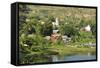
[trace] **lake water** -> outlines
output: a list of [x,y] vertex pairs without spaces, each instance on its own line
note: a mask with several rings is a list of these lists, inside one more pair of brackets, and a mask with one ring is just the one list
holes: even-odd
[[89,53],[87,54],[83,55],[85,54],[78,55],[80,54],[72,55],[62,55],[64,56],[56,55],[25,55],[21,54],[19,58],[20,59],[20,63],[27,63],[31,64],[36,63],[40,63],[53,62],[58,62],[71,61],[76,61],[89,60],[95,60],[96,59],[96,55],[92,55]]
[[54,55],[52,56],[52,60],[53,62],[57,62],[61,61],[59,62],[64,61],[74,61],[87,60],[95,60],[96,58],[96,56],[94,55],[73,55],[69,56],[65,55],[66,56],[61,56]]

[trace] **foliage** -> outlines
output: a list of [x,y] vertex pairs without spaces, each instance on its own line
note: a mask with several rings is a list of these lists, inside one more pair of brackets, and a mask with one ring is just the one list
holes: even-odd
[[69,24],[65,25],[67,24],[63,25],[60,27],[61,31],[61,32],[63,35],[67,35],[69,37],[73,36],[78,35],[78,30],[73,26]]
[[19,30],[21,30],[23,26],[23,24],[27,23],[26,22],[27,17],[28,19],[28,15],[31,10],[27,5],[19,5]]
[[53,28],[52,29],[52,24],[47,22],[46,23],[42,25],[41,30],[41,34],[44,36],[51,36]]
[[94,37],[96,37],[96,24],[92,24],[91,30]]

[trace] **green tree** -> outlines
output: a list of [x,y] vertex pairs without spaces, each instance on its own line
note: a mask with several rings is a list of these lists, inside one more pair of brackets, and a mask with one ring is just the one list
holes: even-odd
[[92,34],[96,37],[96,24],[92,24],[91,27]]
[[52,33],[53,28],[51,22],[52,21],[50,21],[46,22],[46,23],[42,25],[41,30],[41,34],[44,36],[50,36]]
[[28,15],[31,10],[27,5],[19,5],[19,30],[22,30],[26,23],[26,19],[28,18]]
[[78,30],[73,26],[69,24],[65,24],[67,25],[62,25],[60,28],[60,32],[64,35],[66,35],[70,37],[77,35],[78,35]]

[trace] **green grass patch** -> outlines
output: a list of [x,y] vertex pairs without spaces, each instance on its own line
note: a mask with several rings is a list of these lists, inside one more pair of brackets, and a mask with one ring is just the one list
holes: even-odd
[[96,50],[95,47],[83,47],[71,46],[61,46],[57,45],[59,46],[55,45],[51,47],[53,51],[55,51],[59,53],[59,55],[68,55],[81,54],[89,54],[87,53],[95,54]]

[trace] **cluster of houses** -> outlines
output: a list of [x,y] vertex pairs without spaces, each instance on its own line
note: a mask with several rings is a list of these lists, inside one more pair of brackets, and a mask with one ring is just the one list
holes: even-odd
[[[45,36],[45,39],[50,40],[53,42],[55,42],[59,39],[63,39],[61,40],[65,43],[71,41],[71,38],[66,35],[62,35],[60,34],[58,29],[55,30],[55,28],[59,28],[59,21],[57,17],[55,20],[55,22],[52,22],[53,28],[53,32],[51,36]],[[80,31],[84,31],[89,32],[91,31],[91,29],[90,25],[87,25],[87,26],[80,29]]]
[[59,39],[61,39],[65,42],[64,43],[71,41],[71,38],[66,35],[62,35],[60,34],[58,29],[54,29],[57,28],[59,28],[59,22],[58,18],[55,18],[55,22],[52,22],[53,28],[53,34],[52,32],[51,36],[45,36],[45,39],[50,40],[53,42],[55,42]]
[[56,33],[59,32],[57,30],[53,30],[53,32],[51,36],[45,36],[45,39],[49,40],[53,42],[55,42],[59,39],[62,39],[64,43],[66,43],[72,40],[71,39],[71,38],[66,35],[61,35],[60,33]]
[[[59,22],[58,17],[57,19],[56,17],[54,22],[52,22],[53,30],[53,34],[52,32],[51,36],[47,36],[43,37],[47,40],[51,40],[49,41],[55,42],[60,39],[65,43],[69,42],[70,40],[71,42],[71,38],[66,35],[62,35],[60,34],[58,29],[54,29],[57,28],[59,28],[60,24],[59,26]],[[89,31],[87,32],[91,31],[91,29],[90,25],[87,25],[86,27],[79,29],[82,31]],[[30,33],[32,33],[32,31],[36,32],[34,31],[36,30],[33,30],[31,31],[30,29]],[[41,22],[41,24],[44,24],[44,22]]]

